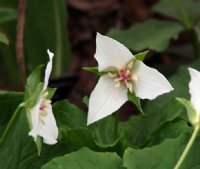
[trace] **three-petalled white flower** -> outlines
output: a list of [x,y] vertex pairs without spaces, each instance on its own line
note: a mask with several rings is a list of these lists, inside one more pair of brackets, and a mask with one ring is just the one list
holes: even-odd
[[29,115],[31,123],[32,128],[30,132],[29,131],[29,135],[33,136],[33,137],[36,142],[37,137],[39,136],[43,138],[43,142],[47,144],[53,144],[57,143],[58,133],[58,128],[52,111],[51,100],[47,99],[48,93],[47,88],[50,75],[50,74],[52,70],[52,60],[54,55],[55,54],[51,53],[48,49],[49,61],[46,67],[45,74],[44,84],[42,90],[39,95],[38,98],[36,105],[29,110]]
[[200,72],[192,68],[188,68],[191,79],[191,81],[189,83],[189,91],[191,96],[190,101],[192,105],[192,106],[194,109],[195,114],[193,117],[192,115],[191,122],[194,126],[195,125],[199,123],[200,123],[200,92],[199,88],[200,80]]
[[169,92],[173,89],[165,77],[155,69],[151,68],[147,66],[142,62],[136,59],[128,49],[123,45],[115,40],[97,33],[96,42],[96,50],[95,57],[98,63],[98,70],[101,72],[109,72],[102,76],[101,76],[95,88],[91,94],[89,101],[89,109],[87,123],[88,125],[105,117],[111,114],[120,108],[128,99],[128,91],[133,92],[137,95],[136,96],[142,99],[149,99],[151,100],[162,94]]

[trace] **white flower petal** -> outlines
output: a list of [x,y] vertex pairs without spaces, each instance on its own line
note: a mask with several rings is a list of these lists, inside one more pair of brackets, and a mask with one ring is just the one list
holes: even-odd
[[189,84],[189,90],[191,97],[191,101],[193,105],[195,110],[196,110],[199,115],[200,113],[200,87],[199,89],[200,85],[200,72],[194,69],[190,68],[188,68],[191,78],[191,80]]
[[115,40],[110,38],[106,36],[100,35],[102,34],[97,33],[96,42],[96,52],[94,57],[95,57],[98,63],[99,72],[110,67],[116,67],[119,69],[124,68],[129,61],[134,58],[134,57],[130,51],[123,45]]
[[133,69],[133,73],[137,78],[137,79],[134,83],[133,89],[136,94],[136,96],[142,99],[150,99],[150,100],[154,99],[158,96],[162,94],[170,92],[170,91],[174,89],[172,87],[165,77],[155,69],[151,68],[147,66],[142,62],[140,61],[136,61],[134,64]]
[[95,88],[91,94],[89,101],[89,111],[88,115],[87,124],[88,125],[105,117],[111,114],[117,110],[128,100],[127,95],[127,89],[126,87],[122,85],[116,88],[115,86],[116,84],[113,79],[109,77],[106,75],[105,75],[101,77],[100,78]]
[[44,137],[43,138],[44,143],[49,144],[53,144],[57,143],[58,133],[58,128],[52,111],[52,107],[47,108],[49,109],[45,109],[47,112],[48,113],[47,116],[42,116],[40,117],[42,121],[41,120],[38,126],[38,134],[37,132],[38,136]]
[[52,61],[54,54],[53,53],[49,51],[49,50],[48,48],[47,52],[49,56],[49,62],[48,62],[46,67],[45,74],[44,85],[41,93],[45,92],[47,88],[49,79],[52,69]]
[[28,111],[29,121],[32,129],[29,133],[30,136],[33,136],[34,140],[36,141],[38,131],[38,127],[37,127],[39,123],[39,117],[40,105],[42,101],[42,100],[40,97],[36,105]]

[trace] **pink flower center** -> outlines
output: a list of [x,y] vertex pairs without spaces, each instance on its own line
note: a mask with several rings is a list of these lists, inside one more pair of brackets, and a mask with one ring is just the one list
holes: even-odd
[[44,101],[44,100],[43,100],[40,105],[40,111],[44,111],[45,107],[46,109],[46,105]]
[[130,70],[126,69],[128,70],[122,69],[120,70],[119,71],[119,75],[118,73],[119,78],[118,79],[120,82],[127,83],[127,82],[132,80],[131,75],[131,74]]

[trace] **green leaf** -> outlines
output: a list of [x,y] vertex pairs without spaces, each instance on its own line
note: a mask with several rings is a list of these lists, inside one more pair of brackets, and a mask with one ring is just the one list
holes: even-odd
[[197,123],[198,115],[195,110],[194,107],[193,107],[191,102],[190,101],[183,98],[175,98],[186,108],[189,121],[192,125],[195,125],[196,121]]
[[188,28],[192,26],[191,24],[192,24],[199,18],[200,14],[199,7],[200,9],[200,2],[195,0],[161,0],[160,3],[157,4],[152,8],[153,12],[157,12],[173,18],[177,19],[185,24]]
[[165,140],[169,138],[177,138],[182,132],[189,131],[190,127],[189,129],[187,122],[179,118],[176,119],[172,121],[167,122],[160,126],[152,135],[150,140],[147,145],[147,147],[151,147],[157,145],[158,145],[164,141]]
[[6,92],[0,92],[0,118],[1,116],[0,121],[0,136],[2,135],[3,131],[7,124],[10,118],[12,117],[13,113],[18,105],[23,101],[23,93],[17,92],[10,92],[4,91]]
[[121,158],[114,153],[106,153],[108,152],[103,153],[95,152],[90,150],[86,148],[82,148],[82,149],[76,152],[60,157],[54,159],[42,167],[42,169],[56,169],[60,168],[65,169],[78,169],[83,168],[88,169],[92,169],[96,168],[101,169],[121,169],[122,167],[122,162]]
[[1,168],[10,169],[14,169],[18,168],[23,169],[34,169],[39,168],[44,164],[52,159],[52,158],[71,152],[71,148],[64,144],[58,143],[55,145],[43,145],[43,148],[39,158],[38,153],[32,138],[31,136],[28,136],[29,128],[27,121],[26,113],[23,108],[15,117],[10,124],[10,128],[7,133],[3,141],[0,145],[0,162]]
[[53,110],[55,118],[56,118],[57,124],[61,132],[61,141],[73,146],[74,147],[78,149],[84,146],[86,146],[92,149],[100,151],[118,151],[120,154],[123,150],[124,152],[123,147],[121,147],[120,141],[120,137],[125,133],[119,129],[119,131],[118,138],[115,138],[114,133],[114,120],[112,116],[107,117],[89,126],[86,126],[87,122],[87,116],[86,112],[85,112],[74,105],[65,100],[66,101],[60,101],[54,104],[53,106]]
[[170,21],[161,21],[152,19],[152,20],[145,21],[147,22],[137,24],[133,26],[127,30],[120,30],[112,29],[108,34],[108,36],[117,40],[129,48],[136,51],[140,51],[146,49],[150,49],[155,50],[160,52],[164,50],[168,47],[169,42],[171,39],[175,39],[177,38],[179,33],[183,30],[182,26],[177,23]]
[[85,128],[86,126],[87,116],[86,112],[85,112],[79,108],[74,105],[70,103],[66,100],[62,101],[60,101],[53,104],[53,110],[55,117],[57,121],[57,125],[60,127],[62,126],[66,126],[66,124],[69,128],[74,129]]
[[89,129],[94,135],[96,143],[101,147],[113,147],[118,141],[119,136],[120,132],[120,129],[118,133],[118,137],[117,139],[114,133],[114,118],[111,116],[109,116],[96,122],[88,126]]
[[135,54],[137,55],[133,55],[137,58],[135,59],[138,60],[143,61],[148,53],[150,51],[147,50],[142,52]]
[[168,122],[172,121],[178,117],[179,117],[182,111],[182,106],[174,99],[172,99],[161,108],[156,110],[155,112],[154,108],[152,112],[149,112],[152,110],[145,111],[145,116],[136,116],[132,117],[127,121],[123,123],[120,124],[128,129],[126,140],[126,142],[129,146],[134,147],[144,147],[151,139],[153,134],[161,127]]
[[[138,165],[140,169],[154,168],[152,169],[170,169],[174,168],[174,167],[181,155],[192,133],[191,128],[186,131],[182,131],[182,134],[178,137],[171,139],[167,139],[163,142],[160,144],[156,146],[139,149],[128,148],[124,155],[123,162],[124,160],[124,166],[128,169],[138,169]],[[195,141],[185,159],[182,166],[181,165],[181,169],[198,169],[200,164],[200,161],[198,156],[200,147],[200,139],[199,134]],[[190,132],[187,131],[189,130]]]
[[67,26],[66,1],[64,0],[43,0],[43,3],[39,0],[28,0],[27,5],[26,26],[24,39],[25,47],[25,54],[28,65],[28,70],[30,71],[36,66],[47,62],[48,58],[47,49],[50,49],[55,55],[53,63],[54,63],[53,68],[52,74],[58,76],[62,75],[67,69],[69,65],[70,61],[70,48],[68,38]]
[[17,11],[15,9],[4,7],[0,7],[0,23],[3,22],[15,19],[17,19]]
[[92,134],[89,130],[83,128],[77,129],[70,129],[70,128],[66,126],[63,126],[59,128],[61,133],[61,142],[63,142],[71,146],[77,148],[75,149],[79,149],[83,147],[88,147],[93,150],[103,150],[95,143],[94,138]]
[[9,45],[9,39],[8,38],[4,33],[0,32],[0,42],[5,43],[3,44]]
[[144,116],[144,113],[141,106],[140,100],[135,94],[128,92],[128,100],[132,102],[138,109]]

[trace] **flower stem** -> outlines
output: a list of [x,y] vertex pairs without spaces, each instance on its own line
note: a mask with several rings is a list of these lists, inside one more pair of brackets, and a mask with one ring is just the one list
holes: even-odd
[[20,82],[20,88],[23,89],[24,87],[26,75],[25,65],[24,54],[24,35],[25,27],[26,15],[26,11],[27,1],[25,0],[19,0],[18,15],[17,27],[16,44],[16,56],[19,76]]
[[200,42],[199,42],[197,37],[198,37],[194,29],[191,29],[189,33],[190,33],[190,36],[192,44],[194,50],[194,54],[196,58],[199,58],[200,56]]
[[192,146],[197,135],[199,130],[199,125],[195,126],[195,127],[191,137],[184,150],[181,156],[176,164],[177,165],[173,168],[175,169],[179,169],[184,161],[188,153],[191,148],[191,146]]
[[190,30],[192,26],[191,22],[190,21],[189,17],[186,10],[184,9],[183,4],[180,3],[183,3],[179,0],[175,0],[174,2],[176,6],[177,10],[178,11],[180,15],[183,20],[183,24],[185,25],[186,29]]
[[7,126],[4,132],[3,133],[2,137],[0,139],[0,146],[2,144],[5,139],[5,138],[13,123],[21,109],[25,106],[24,105],[22,102],[17,108],[14,113],[10,120],[9,121]]
[[118,136],[118,132],[119,120],[120,112],[118,111],[117,111],[114,116],[115,116],[114,123],[114,137],[116,140]]

